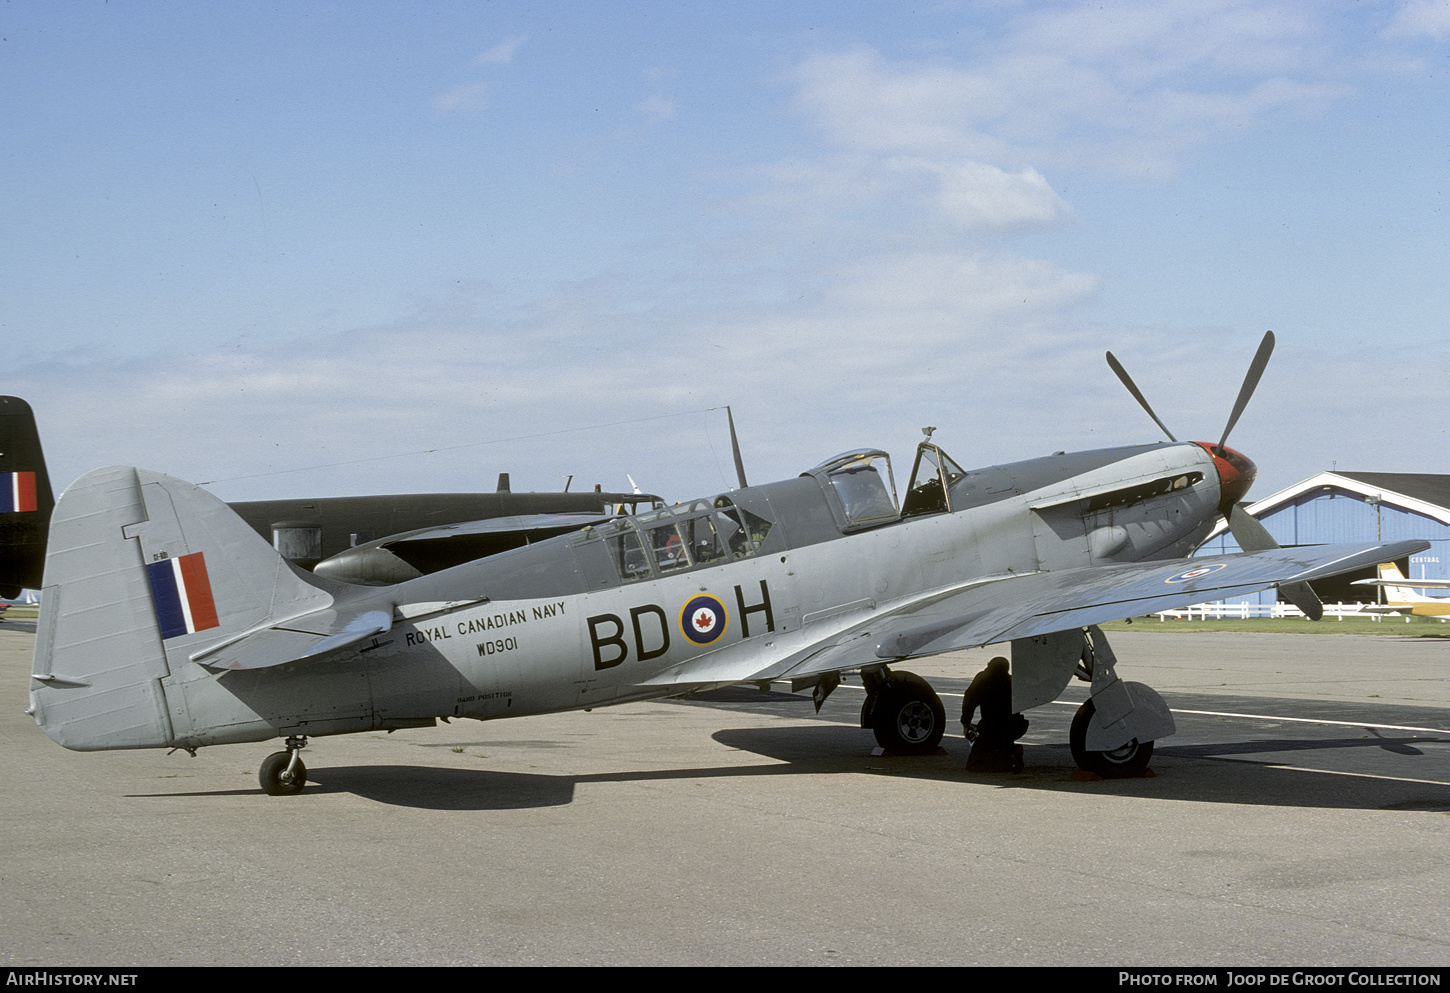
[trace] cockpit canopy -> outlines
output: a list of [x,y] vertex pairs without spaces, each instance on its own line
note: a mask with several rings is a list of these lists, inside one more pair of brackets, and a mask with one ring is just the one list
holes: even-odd
[[878,449],[863,449],[841,454],[802,474],[819,480],[842,531],[852,531],[887,523],[903,517],[952,511],[950,491],[953,484],[968,474],[938,446],[928,441],[919,444],[905,500],[899,507],[889,455]]
[[802,474],[816,478],[822,485],[842,531],[852,531],[896,520],[900,513],[889,456],[886,452],[874,449],[861,449],[839,455]]

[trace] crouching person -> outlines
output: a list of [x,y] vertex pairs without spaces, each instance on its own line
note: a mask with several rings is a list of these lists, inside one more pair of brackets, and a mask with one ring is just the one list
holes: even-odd
[[[1028,730],[1028,721],[1019,713],[1011,713],[1011,678],[1007,659],[999,656],[991,660],[985,669],[976,675],[964,695],[962,721],[967,738],[973,742],[966,766],[968,772],[1014,772],[1023,770],[1023,747],[1015,742]],[[980,707],[982,719],[974,725],[973,717]]]

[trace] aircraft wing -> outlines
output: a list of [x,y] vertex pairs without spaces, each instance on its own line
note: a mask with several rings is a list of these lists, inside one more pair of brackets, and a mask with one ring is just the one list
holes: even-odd
[[317,564],[315,574],[350,583],[375,586],[389,585],[486,557],[549,538],[605,523],[614,517],[598,513],[559,513],[555,514],[518,515],[441,525],[392,535],[347,549]]
[[1226,598],[1346,572],[1424,550],[1428,542],[1412,541],[1389,544],[1347,544],[1274,549],[1228,555],[1090,567],[985,580],[899,606],[762,668],[758,657],[734,660],[705,655],[651,682],[690,683],[745,681],[806,676],[997,643]]
[[590,525],[599,525],[613,519],[610,515],[594,513],[558,513],[551,514],[517,515],[456,523],[412,531],[380,539],[378,543],[390,546],[417,541],[429,541],[473,535],[487,535],[577,530]]

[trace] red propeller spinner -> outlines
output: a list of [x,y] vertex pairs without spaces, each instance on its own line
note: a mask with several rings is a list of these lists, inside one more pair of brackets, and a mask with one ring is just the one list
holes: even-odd
[[1256,478],[1257,466],[1252,460],[1235,449],[1224,447],[1220,449],[1210,442],[1194,442],[1209,452],[1213,458],[1221,486],[1220,513],[1227,519],[1232,508],[1244,498]]

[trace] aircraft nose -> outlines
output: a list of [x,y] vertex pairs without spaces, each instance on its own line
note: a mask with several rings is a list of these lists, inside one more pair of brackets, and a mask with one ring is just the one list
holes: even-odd
[[1212,455],[1221,485],[1221,498],[1219,509],[1226,519],[1233,505],[1241,501],[1247,493],[1256,477],[1257,468],[1254,462],[1237,450],[1225,447],[1221,456],[1216,453],[1214,443],[1197,442]]

